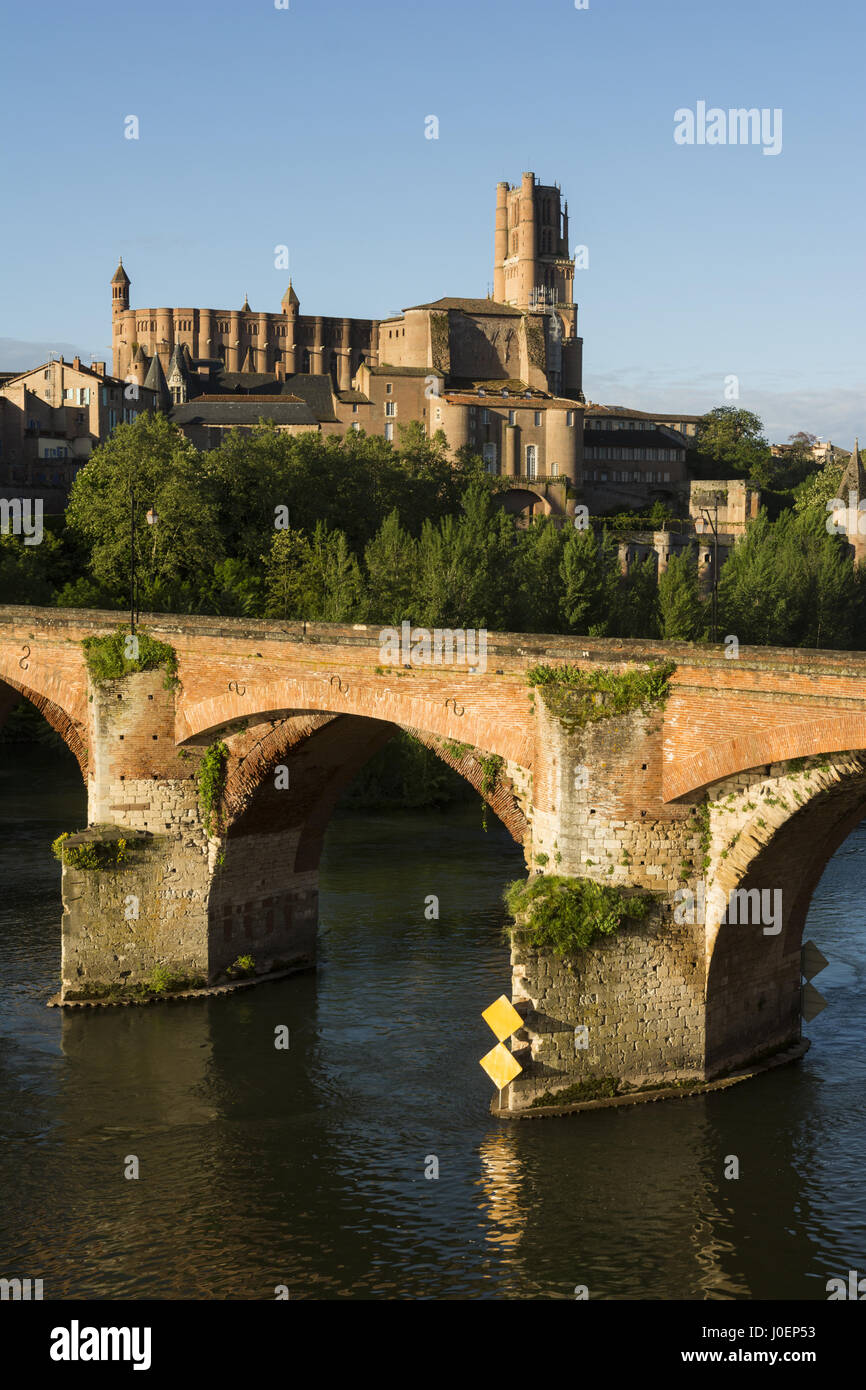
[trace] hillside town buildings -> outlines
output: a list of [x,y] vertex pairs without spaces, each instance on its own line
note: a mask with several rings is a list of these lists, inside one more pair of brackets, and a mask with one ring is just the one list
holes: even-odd
[[703,573],[712,560],[700,545],[707,496],[715,496],[722,553],[757,512],[759,495],[744,484],[700,482],[690,479],[687,456],[695,444],[700,417],[588,402],[583,391],[583,349],[574,294],[576,260],[569,250],[569,208],[556,184],[542,184],[528,171],[516,185],[500,181],[496,190],[492,294],[485,298],[443,297],[376,320],[304,314],[291,280],[277,309],[215,308],[133,306],[131,279],[121,260],[111,280],[113,376],[102,363],[53,361],[19,374],[0,374],[0,489],[36,490],[61,500],[94,447],[142,410],[163,410],[198,449],[216,449],[229,431],[252,431],[264,423],[290,434],[342,435],[356,429],[399,443],[401,426],[417,421],[429,437],[441,432],[452,455],[478,454],[489,472],[510,481],[503,500],[507,509],[525,516],[551,515],[564,521],[580,502],[592,515],[645,510],[660,501],[678,522],[670,531],[623,533],[621,551],[624,565],[656,554],[659,568],[685,544],[695,549]]
[[49,511],[60,511],[77,472],[87,461],[95,447],[109,437],[118,424],[133,421],[140,412],[154,408],[156,396],[147,388],[131,389],[126,381],[107,374],[104,361],[85,366],[77,356],[69,363],[61,356],[21,373],[0,373],[0,489],[9,495],[25,495],[41,498]]

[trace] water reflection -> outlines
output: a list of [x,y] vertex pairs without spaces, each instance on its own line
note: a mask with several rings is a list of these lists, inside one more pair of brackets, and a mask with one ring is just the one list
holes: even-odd
[[[473,807],[452,816],[357,817],[334,822],[323,870],[321,971],[244,994],[187,1005],[64,1013],[43,1007],[59,968],[59,900],[50,840],[83,815],[83,794],[75,767],[6,755],[0,762],[0,871],[6,891],[0,901],[0,1094],[5,1142],[1,1153],[3,1275],[45,1278],[47,1297],[272,1298],[279,1283],[294,1297],[572,1298],[581,1283],[597,1298],[824,1298],[827,1277],[866,1267],[866,1199],[863,1187],[866,940],[858,887],[866,836],[860,831],[839,851],[820,888],[808,929],[833,963],[819,983],[831,1006],[810,1028],[815,1045],[804,1063],[718,1095],[550,1121],[499,1123],[488,1114],[491,1086],[477,1064],[490,1042],[480,1011],[508,987],[508,955],[502,937],[502,884],[521,872],[521,856],[495,825],[485,837]],[[440,921],[424,921],[426,894],[440,896]],[[278,1026],[291,1030],[288,1052],[273,1047]],[[123,1178],[129,1154],[140,1162],[138,1181]],[[739,1158],[739,1179],[723,1177],[731,1155]],[[439,1178],[424,1176],[430,1155],[438,1158]]]

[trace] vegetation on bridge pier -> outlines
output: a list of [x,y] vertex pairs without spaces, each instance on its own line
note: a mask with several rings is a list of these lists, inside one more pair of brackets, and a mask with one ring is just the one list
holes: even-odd
[[540,665],[530,669],[526,676],[530,687],[543,689],[546,707],[571,731],[589,723],[623,715],[634,710],[663,706],[670,693],[670,681],[677,664],[673,662],[657,662],[645,667],[634,666],[625,671],[607,670],[589,670],[567,664],[559,666]]
[[506,906],[517,922],[506,926],[506,933],[512,940],[517,936],[533,950],[550,951],[561,957],[573,956],[591,945],[597,937],[613,935],[629,922],[636,922],[647,918],[657,903],[653,894],[635,893],[588,879],[549,875],[535,875],[527,880],[519,880],[508,886],[505,895]]
[[145,629],[140,629],[134,635],[119,629],[110,634],[85,638],[82,643],[88,672],[94,683],[101,684],[143,671],[163,668],[165,672],[164,684],[167,690],[178,685],[176,653],[171,645],[152,638]]

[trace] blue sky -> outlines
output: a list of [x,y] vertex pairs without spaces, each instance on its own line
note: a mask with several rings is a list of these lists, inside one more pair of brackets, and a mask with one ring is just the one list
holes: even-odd
[[[121,253],[132,280],[132,305],[230,306],[277,309],[288,275],[274,268],[274,246],[286,243],[302,312],[373,317],[445,294],[484,295],[492,279],[495,184],[532,169],[542,181],[560,183],[569,201],[571,244],[589,247],[589,268],[576,274],[588,399],[643,407],[700,411],[725,403],[725,378],[738,377],[740,405],[758,411],[774,441],[804,427],[844,444],[866,433],[866,370],[863,359],[866,106],[861,63],[866,25],[862,0],[658,0],[591,0],[583,11],[570,0],[369,0],[290,0],[286,11],[269,0],[152,0],[145,6],[48,3],[8,8],[4,19],[2,289],[0,367],[28,366],[51,344],[105,356],[110,342],[110,279]],[[674,112],[707,106],[782,109],[783,151],[773,158],[756,146],[676,145]],[[439,117],[439,140],[424,139],[426,116]],[[139,140],[123,138],[128,115],[139,118]]]

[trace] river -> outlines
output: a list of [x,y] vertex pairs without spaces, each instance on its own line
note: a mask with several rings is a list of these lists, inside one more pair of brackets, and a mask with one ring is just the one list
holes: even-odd
[[[477,805],[442,812],[335,816],[327,837],[321,876],[319,972],[200,1003],[65,1012],[44,1006],[60,979],[60,873],[49,847],[58,832],[85,824],[85,793],[73,761],[51,750],[20,745],[0,749],[0,1187],[0,1276],[44,1279],[44,1298],[272,1299],[279,1284],[294,1298],[441,1299],[572,1299],[579,1284],[601,1299],[826,1299],[826,1279],[866,1268],[866,1056],[866,940],[862,888],[866,857],[866,825],[853,834],[830,863],[812,905],[807,931],[832,963],[815,982],[830,1005],[806,1030],[814,1044],[803,1062],[710,1096],[534,1122],[498,1123],[487,1112],[492,1088],[477,1062],[494,1042],[480,1011],[511,986],[501,889],[523,872],[522,855],[493,817],[485,833]],[[439,897],[439,921],[424,919],[428,895]],[[279,1024],[291,1030],[287,1052],[273,1046]],[[740,1178],[724,1179],[728,1155],[739,1157]],[[134,1155],[139,1179],[123,1176]]]

